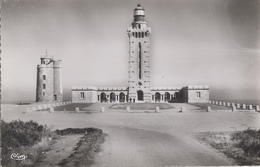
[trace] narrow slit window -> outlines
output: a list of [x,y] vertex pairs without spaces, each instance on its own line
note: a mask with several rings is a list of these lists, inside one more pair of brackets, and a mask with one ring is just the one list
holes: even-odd
[[46,85],[44,83],[43,85],[43,89],[46,89]]
[[141,55],[141,50],[142,52],[141,47],[141,42],[139,42],[139,79],[141,79],[141,70],[142,72],[141,65],[141,60],[142,62]]
[[197,97],[200,98],[201,98],[201,92],[197,92]]
[[83,99],[85,98],[85,96],[84,92],[80,92],[80,98]]

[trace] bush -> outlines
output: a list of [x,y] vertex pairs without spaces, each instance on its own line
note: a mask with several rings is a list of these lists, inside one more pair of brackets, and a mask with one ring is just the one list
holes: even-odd
[[[18,120],[19,121],[16,120],[9,123],[2,121],[1,125],[2,139],[2,165],[5,166],[21,166],[26,165],[23,163],[27,163],[29,165],[33,164],[34,162],[38,161],[41,156],[41,152],[50,148],[50,145],[52,140],[50,139],[57,137],[57,135],[45,126],[39,124],[33,121],[25,122]],[[10,158],[11,153],[17,153],[26,155],[29,157],[24,161],[15,161]]]
[[31,146],[40,141],[42,137],[42,134],[44,130],[44,126],[38,124],[38,123],[31,121],[27,122],[19,121],[21,120],[16,120],[9,123],[2,121],[2,127],[1,125],[2,131],[2,147],[3,151],[7,150],[9,148],[17,148],[23,146]]
[[241,148],[244,152],[246,156],[256,156],[260,157],[260,130],[253,130],[249,128],[250,129],[244,130],[246,131],[237,132],[233,133],[231,137],[231,140],[235,141],[236,145],[236,147]]

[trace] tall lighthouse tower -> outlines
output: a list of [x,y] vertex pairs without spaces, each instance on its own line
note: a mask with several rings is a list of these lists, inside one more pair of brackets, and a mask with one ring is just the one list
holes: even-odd
[[131,27],[129,27],[127,31],[129,38],[129,74],[128,85],[129,89],[128,96],[128,101],[137,102],[147,102],[151,101],[151,97],[150,76],[150,40],[151,28],[147,26],[147,24],[144,19],[145,16],[144,9],[139,3],[134,10],[134,20],[132,23]]

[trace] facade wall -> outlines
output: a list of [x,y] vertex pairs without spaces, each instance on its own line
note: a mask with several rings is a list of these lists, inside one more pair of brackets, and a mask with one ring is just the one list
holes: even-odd
[[127,102],[127,89],[126,87],[120,88],[122,87],[104,88],[100,88],[89,86],[91,87],[78,86],[74,86],[72,89],[72,102],[75,103],[86,103],[105,102]]
[[76,91],[72,91],[72,102],[75,103],[93,103],[97,102],[97,92],[92,90],[80,90]]
[[207,86],[187,86],[189,87],[184,87],[181,92],[182,92],[181,95],[182,93],[182,98],[183,102],[192,103],[209,103],[209,87]]
[[57,61],[53,61],[53,82],[54,80],[53,85],[54,85],[53,94],[54,101],[58,101],[61,102],[62,100],[62,96],[63,98],[62,93],[63,95],[62,88],[62,77],[61,73],[62,69],[61,61],[59,60]]
[[[151,92],[151,96],[152,98],[150,102],[172,102],[183,103],[181,102],[190,103],[209,103],[209,88],[204,86],[191,86],[193,87],[173,88],[152,88]],[[72,92],[72,102],[75,103],[89,103],[102,102],[102,103],[106,102],[111,103],[116,102],[114,103],[125,102],[137,103],[140,101],[134,101],[132,98],[131,100],[126,97],[128,97],[128,93],[127,88],[123,88],[113,87],[108,88],[84,87],[73,87]]]
[[[37,68],[37,80],[36,101],[39,102],[49,102],[53,101],[53,68],[50,66],[43,65],[39,65]],[[45,75],[45,80],[44,78]]]

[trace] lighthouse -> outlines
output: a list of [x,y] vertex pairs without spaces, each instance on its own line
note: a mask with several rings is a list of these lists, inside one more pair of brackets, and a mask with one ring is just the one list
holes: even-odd
[[130,28],[128,28],[127,32],[129,39],[129,69],[128,74],[129,72],[128,79],[128,101],[139,102],[149,102],[152,100],[150,82],[150,42],[151,28],[147,26],[145,19],[145,10],[139,3],[132,14],[134,18]]

